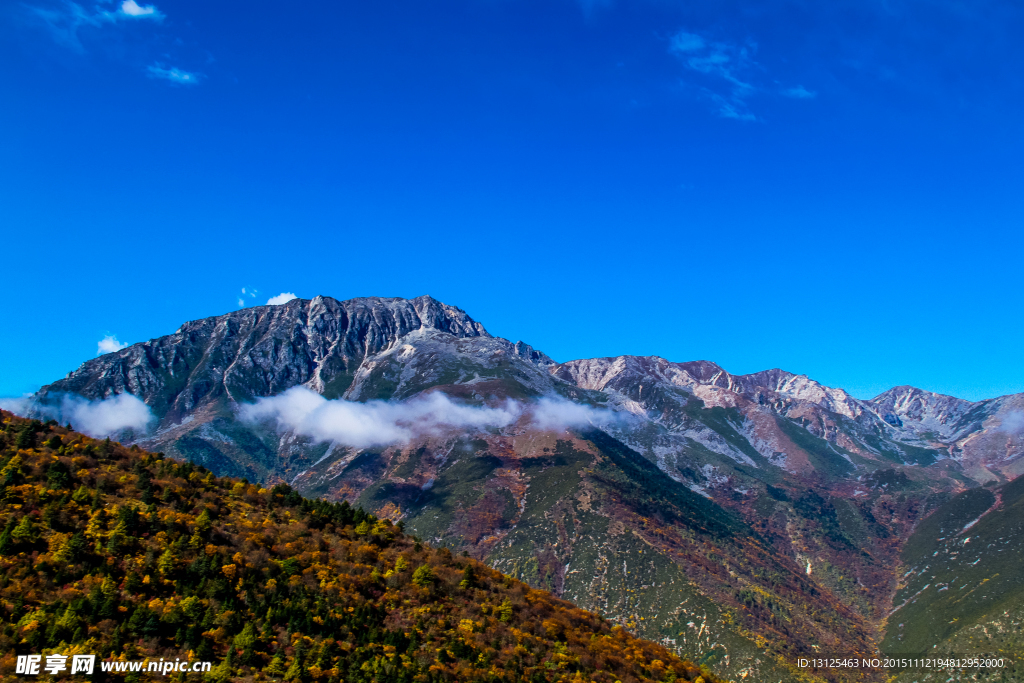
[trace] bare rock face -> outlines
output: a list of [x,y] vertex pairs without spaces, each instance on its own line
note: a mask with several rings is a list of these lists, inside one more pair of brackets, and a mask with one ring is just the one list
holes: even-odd
[[[909,443],[897,442],[897,431],[877,415],[872,407],[839,389],[829,388],[807,377],[776,369],[747,375],[733,375],[708,360],[675,364],[659,357],[623,357],[572,361],[551,369],[553,376],[606,394],[611,404],[657,427],[638,430],[635,425],[611,427],[617,438],[656,461],[667,472],[701,491],[735,475],[734,468],[783,469],[787,472],[822,479],[847,478],[875,462],[906,464],[924,458],[930,462],[948,455],[944,445],[923,444],[911,433]],[[705,452],[710,451],[729,459],[711,463]]]
[[947,447],[951,456],[962,465],[966,473],[977,481],[983,482],[1017,477],[1024,471],[1024,393],[973,402],[902,385],[889,390],[865,403],[894,427],[898,438],[905,441],[917,441],[941,444]]
[[933,433],[937,437],[952,438],[958,430],[971,427],[971,422],[963,426],[963,418],[970,413],[975,404],[962,399],[934,393],[908,386],[897,386],[868,401],[874,410],[891,424],[917,434]]

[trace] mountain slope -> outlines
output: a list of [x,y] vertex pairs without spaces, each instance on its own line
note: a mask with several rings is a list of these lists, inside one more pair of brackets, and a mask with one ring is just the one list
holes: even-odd
[[[494,338],[462,311],[424,296],[413,300],[366,298],[340,302],[323,296],[276,306],[256,307],[183,325],[176,333],[91,360],[66,378],[42,388],[35,398],[43,403],[56,403],[65,392],[95,399],[128,392],[144,400],[160,421],[145,445],[200,461],[207,457],[214,468],[263,479],[282,473],[272,453],[288,461],[295,449],[263,448],[234,424],[235,406],[303,385],[327,397],[352,400],[403,399],[432,388],[472,387],[470,396],[508,396],[521,399],[552,394],[610,406],[636,415],[639,419],[616,435],[669,471],[674,465],[665,456],[697,445],[725,458],[723,476],[733,476],[732,463],[764,469],[756,478],[771,480],[773,466],[794,474],[832,479],[881,466],[928,463],[949,457],[963,462],[979,481],[1015,475],[1023,466],[1024,395],[974,404],[908,388],[897,388],[864,402],[805,377],[776,369],[737,377],[711,362],[672,363],[656,356],[581,360],[558,364],[527,345]],[[694,487],[707,487],[706,458],[697,455],[698,462],[682,462],[673,475]],[[695,398],[707,408],[739,412],[731,420],[691,420]],[[1017,426],[1008,444],[1001,427],[1007,420]]]
[[[307,495],[358,503],[378,516],[404,521],[413,532],[574,600],[731,675],[796,680],[791,657],[818,644],[843,643],[859,652],[873,653],[898,583],[899,552],[918,521],[950,497],[983,481],[1010,478],[1024,460],[1014,417],[1024,395],[973,404],[901,387],[868,402],[782,369],[734,376],[710,361],[674,363],[661,358],[624,356],[557,363],[527,345],[493,337],[463,312],[430,299],[358,299],[342,302],[319,296],[278,307],[258,307],[184,325],[177,333],[95,359],[36,396],[45,405],[72,391],[96,400],[128,390],[146,401],[158,420],[151,432],[121,438],[229,474],[269,483],[285,481]],[[525,412],[504,427],[428,429],[397,445],[363,448],[310,438],[277,424],[238,419],[241,405],[297,386],[350,401],[403,400],[442,393],[469,407],[538,406],[542,398],[560,397],[581,409],[613,416],[598,425],[540,426]]]
[[965,473],[978,482],[999,481],[1005,482],[1024,473],[1024,407],[1024,394],[1017,394],[971,403],[963,400],[910,387],[895,387],[868,402],[885,419],[896,427],[897,436],[903,441],[942,444],[956,461],[962,465]]
[[551,390],[552,381],[543,368],[553,362],[525,344],[494,338],[462,311],[424,296],[413,300],[368,298],[342,302],[319,296],[312,300],[293,300],[283,305],[257,307],[183,325],[176,333],[93,359],[65,378],[41,389],[35,397],[40,405],[58,405],[66,393],[96,400],[127,392],[141,398],[159,420],[150,434],[123,434],[122,438],[203,464],[218,472],[269,482],[295,467],[307,466],[323,454],[311,449],[282,448],[271,436],[237,422],[236,407],[260,397],[272,396],[294,386],[305,386],[329,398],[340,397],[351,400],[403,398],[440,384],[476,381],[482,390],[499,390],[515,396],[538,395]]
[[[889,618],[883,647],[887,653],[969,656],[990,655],[1003,656],[1014,663],[1009,669],[992,672],[979,680],[1017,680],[1024,675],[1024,622],[1021,617],[1024,600],[1024,478],[1002,486],[978,488],[963,492],[940,507],[920,524],[901,553],[905,573],[896,597],[897,607]],[[915,680],[946,680],[935,673],[922,679],[917,673],[912,676]],[[909,673],[902,680],[912,680]]]
[[[741,464],[761,469],[770,464],[794,474],[810,475],[820,479],[843,478],[859,468],[874,469],[873,462],[885,465],[927,464],[946,455],[939,449],[897,442],[894,428],[876,415],[872,406],[836,389],[825,387],[807,377],[775,369],[736,377],[710,362],[673,363],[660,358],[623,357],[574,361],[556,367],[552,374],[583,387],[603,391],[625,409],[646,416],[663,429],[647,443],[636,443],[642,450],[654,452],[678,450],[693,440]],[[706,420],[693,420],[695,400],[703,404],[699,406],[731,413],[730,424],[708,424]],[[825,443],[814,446],[802,432]]]
[[640,640],[619,627],[471,560],[422,546],[391,524],[347,506],[305,500],[285,485],[268,490],[155,455],[0,413],[0,473],[0,528],[0,664],[4,680],[14,680],[14,653],[90,652],[107,659],[174,659],[193,649],[197,659],[218,661],[208,680],[254,680],[256,676],[297,681],[556,681],[585,680],[613,682],[720,680],[658,645]]
[[533,433],[510,437],[487,436],[363,454],[346,472],[325,463],[300,477],[295,484],[319,496],[351,498],[383,515],[400,515],[407,526],[433,542],[473,554],[505,572],[589,607],[652,638],[675,644],[683,652],[716,664],[727,675],[790,679],[795,656],[821,643],[843,643],[856,652],[874,651],[864,619],[806,574],[803,565],[773,551],[772,544],[738,515],[676,483],[646,459],[598,429],[572,437]]

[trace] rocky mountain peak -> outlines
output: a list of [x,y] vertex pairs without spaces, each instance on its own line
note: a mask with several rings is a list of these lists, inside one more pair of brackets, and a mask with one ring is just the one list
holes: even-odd
[[443,333],[457,339],[492,338],[485,329],[463,311],[425,295],[412,299],[368,297],[340,301],[319,295],[312,299],[294,299],[282,305],[257,306],[183,324],[174,334],[144,342],[91,360],[67,377],[41,389],[37,396],[44,402],[50,394],[73,393],[94,399],[128,392],[144,400],[157,414],[175,420],[200,406],[224,398],[232,402],[273,395],[300,383],[329,396],[341,396],[351,384],[362,359],[394,347],[402,337],[419,330]]
[[877,406],[890,408],[908,414],[912,410],[929,405],[937,405],[956,406],[968,410],[973,403],[964,399],[933,392],[907,385],[901,385],[890,389],[867,401]]
[[864,411],[862,404],[843,390],[827,387],[804,375],[799,375],[779,369],[773,369],[745,375],[732,375],[711,361],[696,361],[675,363],[659,357],[620,356],[615,358],[603,358],[571,361],[550,370],[555,376],[583,388],[603,391],[615,390],[628,395],[635,386],[662,383],[690,390],[697,386],[715,387],[756,400],[762,400],[773,403],[779,400],[794,400],[815,404],[827,410],[853,418],[859,417]]
[[712,383],[729,390],[752,397],[757,397],[769,393],[785,399],[796,400],[814,404],[832,412],[854,419],[860,416],[864,411],[861,402],[851,396],[842,389],[828,387],[805,375],[793,373],[776,368],[745,375],[729,375],[725,373]]
[[[551,375],[585,389],[603,391],[613,390],[627,393],[634,384],[661,382],[681,387],[691,387],[699,382],[688,370],[685,364],[673,363],[657,356],[620,356],[613,357],[573,360],[550,369]],[[714,364],[708,364],[720,371]],[[704,372],[711,372],[708,367]]]
[[954,433],[956,424],[976,405],[969,401],[920,389],[912,386],[903,385],[891,388],[867,402],[885,421],[894,426],[912,428],[916,432],[931,431],[938,435],[947,436]]

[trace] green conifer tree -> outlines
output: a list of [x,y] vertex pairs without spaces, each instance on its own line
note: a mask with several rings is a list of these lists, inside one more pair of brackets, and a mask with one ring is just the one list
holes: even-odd
[[413,573],[412,582],[417,585],[422,586],[426,586],[432,583],[435,577],[435,575],[432,569],[429,565],[424,564],[417,568]]
[[17,543],[21,544],[34,542],[36,535],[35,527],[32,519],[29,515],[25,515],[13,530],[11,535],[13,540]]
[[128,531],[126,522],[122,519],[110,533],[107,544],[107,549],[110,553],[117,554],[121,549],[127,536]]
[[15,526],[13,518],[10,518],[2,533],[0,533],[0,555],[6,555],[12,552],[14,547],[13,532]]
[[474,587],[476,582],[475,572],[472,564],[468,564],[463,572],[463,577],[460,583],[460,588],[466,589]]
[[195,526],[195,531],[200,534],[205,534],[212,528],[212,521],[208,510],[204,509],[196,519],[194,524]]
[[286,675],[287,671],[283,657],[279,654],[276,654],[266,668],[262,670],[268,677],[275,678],[280,678]]
[[176,564],[176,558],[172,548],[167,548],[161,555],[157,562],[157,567],[161,574],[165,577],[169,576],[174,571]]
[[509,599],[506,598],[497,609],[499,616],[499,621],[508,623],[507,622],[511,621],[513,614],[513,607]]
[[34,447],[35,441],[35,429],[32,423],[28,423],[20,432],[16,444],[16,448],[21,449],[29,449]]

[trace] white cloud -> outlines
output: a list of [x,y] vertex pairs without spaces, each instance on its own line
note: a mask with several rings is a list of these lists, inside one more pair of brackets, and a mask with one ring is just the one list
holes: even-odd
[[140,6],[133,0],[125,0],[120,7],[120,12],[131,17],[140,17],[159,18],[163,16],[153,5]]
[[175,84],[186,85],[195,85],[199,83],[200,79],[200,75],[195,73],[186,71],[173,67],[168,69],[158,65],[150,65],[147,70],[150,77],[153,78],[165,79]]
[[92,401],[73,394],[66,394],[60,397],[60,405],[43,404],[28,398],[0,400],[0,407],[20,415],[55,419],[62,424],[70,422],[75,429],[94,437],[105,437],[127,429],[145,431],[154,417],[150,410],[143,401],[130,394],[119,394],[106,399]]
[[454,403],[444,394],[436,392],[404,402],[371,401],[363,403],[326,399],[305,387],[294,387],[278,395],[259,399],[256,403],[241,406],[239,416],[246,421],[274,421],[280,431],[291,431],[319,442],[329,441],[357,448],[404,443],[419,435],[436,434],[447,428],[477,430],[506,427],[520,417],[521,408],[511,400],[498,407],[474,407]]
[[102,354],[113,353],[129,346],[129,344],[119,342],[115,335],[108,334],[98,342],[97,353]]
[[258,292],[255,288],[241,287],[241,294],[243,295],[238,298],[238,303],[239,307],[246,307],[246,302],[245,297],[255,298]]
[[144,402],[130,394],[121,394],[96,402],[73,396],[66,396],[61,407],[62,418],[60,422],[69,421],[78,430],[95,437],[106,436],[128,428],[144,431],[154,417]]
[[0,398],[0,409],[6,410],[20,416],[26,416],[28,413],[33,403],[30,394],[19,398]]
[[243,405],[239,410],[240,419],[251,422],[273,421],[280,432],[291,432],[311,438],[317,442],[331,442],[357,448],[405,443],[418,436],[437,435],[452,429],[474,432],[506,427],[525,417],[533,428],[561,432],[574,427],[608,424],[618,418],[615,413],[578,404],[559,398],[544,398],[533,404],[518,403],[510,399],[497,406],[471,406],[454,402],[443,393],[434,392],[402,402],[371,401],[364,403],[327,399],[304,387],[294,387],[276,396],[258,399],[256,403]]
[[267,301],[267,305],[281,305],[290,301],[294,299],[298,298],[294,293],[288,292],[284,292],[276,296],[272,297]]
[[617,420],[616,414],[611,411],[603,409],[597,409],[587,405],[575,403],[561,398],[542,398],[534,405],[530,407],[531,417],[531,425],[539,429],[547,431],[564,431],[570,428],[588,426],[600,426]]

